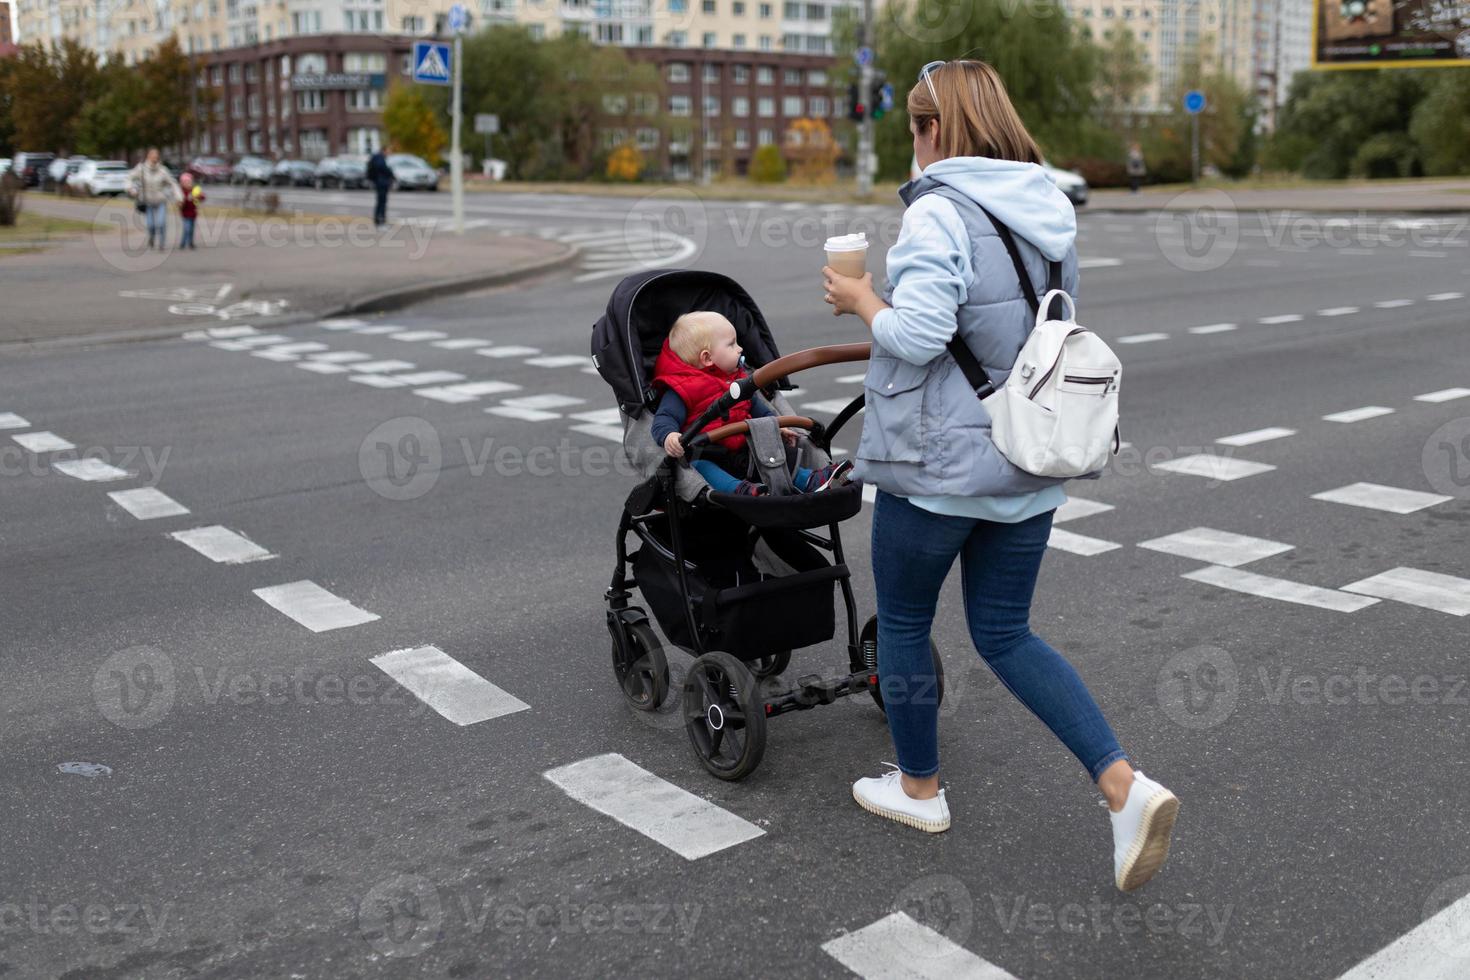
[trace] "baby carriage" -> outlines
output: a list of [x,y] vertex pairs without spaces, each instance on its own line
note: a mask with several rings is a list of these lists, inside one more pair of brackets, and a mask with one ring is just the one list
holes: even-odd
[[[597,370],[613,389],[623,421],[623,454],[643,477],[624,504],[616,541],[617,563],[605,597],[614,671],[626,699],[636,710],[656,711],[670,694],[669,662],[643,608],[631,603],[636,588],[668,640],[696,655],[682,684],[683,718],[694,752],[709,773],[726,780],[742,779],[757,767],[764,753],[768,719],[865,691],[882,707],[877,665],[876,617],[859,630],[849,568],[845,565],[839,525],[862,509],[862,486],[856,482],[810,494],[795,493],[786,474],[791,461],[778,429],[799,430],[794,463],[814,469],[830,463],[831,439],[864,405],[861,393],[827,426],[795,414],[781,391],[790,390],[789,374],[815,366],[868,359],[869,343],[814,348],[782,358],[759,309],[743,288],[722,274],[684,270],[652,270],[629,276],[615,288],[605,314],[593,327],[592,352]],[[717,310],[733,323],[749,375],[684,428],[685,459],[672,459],[655,444],[650,431],[659,394],[652,386],[653,364],[676,318],[693,310]],[[745,464],[751,477],[771,485],[771,494],[755,497],[714,492],[689,463],[692,457],[718,458],[724,437],[745,433],[747,448],[725,466]],[[835,636],[834,587],[840,589],[847,619],[847,665],[834,676],[806,674],[787,684],[781,678],[795,649],[825,642]],[[702,430],[744,399],[763,400],[775,415]],[[942,663],[931,649],[942,697]],[[637,537],[638,550],[628,552],[628,533]]]

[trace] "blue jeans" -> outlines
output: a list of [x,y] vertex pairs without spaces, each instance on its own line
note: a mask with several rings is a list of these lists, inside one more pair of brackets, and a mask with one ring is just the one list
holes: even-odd
[[914,778],[938,773],[938,708],[929,639],[940,591],[957,554],[960,558],[967,623],[977,651],[1000,680],[1076,756],[1095,781],[1106,768],[1126,756],[1074,667],[1029,628],[1029,615],[1034,588],[1052,524],[1052,511],[1014,524],[934,514],[900,497],[879,491],[873,516],[872,555],[878,607],[878,667],[888,720],[900,770]]
[[146,204],[145,221],[148,237],[148,244],[152,246],[156,238],[160,246],[164,245],[166,233],[166,220],[167,212],[165,203]]
[[[742,479],[733,475],[711,460],[701,459],[693,462],[692,466],[710,486],[713,491],[724,493],[734,493]],[[802,491],[813,471],[805,468],[798,467],[794,469],[793,480],[797,489]]]
[[193,247],[193,242],[196,218],[186,217],[182,219],[182,229],[181,248],[186,248]]

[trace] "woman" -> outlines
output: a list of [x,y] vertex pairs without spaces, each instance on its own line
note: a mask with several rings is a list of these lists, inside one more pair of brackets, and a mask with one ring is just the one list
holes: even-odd
[[873,353],[865,381],[867,405],[855,476],[878,486],[872,534],[874,577],[877,590],[879,667],[898,770],[854,783],[854,799],[872,813],[933,833],[949,829],[951,816],[938,778],[937,713],[929,635],[941,587],[957,555],[960,559],[968,625],[976,649],[1005,685],[1077,756],[1106,799],[1113,823],[1115,884],[1126,892],[1144,884],[1166,860],[1178,800],[1167,789],[1134,770],[1075,669],[1029,627],[1030,604],[1055,509],[1066,500],[1060,480],[1031,476],[1012,465],[991,443],[989,417],[946,345],[958,335],[997,385],[1002,384],[1036,319],[994,220],[1009,228],[1037,293],[1043,295],[1053,263],[1067,292],[1077,294],[1076,217],[1068,199],[1044,176],[1039,150],[1013,108],[996,71],[979,61],[928,64],[906,100],[915,155],[924,174],[899,191],[908,206],[899,239],[887,256],[892,305],[874,294],[870,275],[851,279],[823,269],[826,298],[836,314],[855,313],[873,330]]
[[166,248],[167,204],[183,199],[178,185],[172,175],[160,162],[159,149],[149,147],[145,160],[130,171],[128,192],[141,205],[145,215],[149,248],[154,247],[156,241],[158,249]]

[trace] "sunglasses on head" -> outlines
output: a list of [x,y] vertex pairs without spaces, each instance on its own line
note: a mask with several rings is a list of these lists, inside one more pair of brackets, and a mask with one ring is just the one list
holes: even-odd
[[938,114],[939,101],[930,74],[948,63],[942,60],[927,62],[920,70],[919,77],[927,86],[934,103],[936,117]]

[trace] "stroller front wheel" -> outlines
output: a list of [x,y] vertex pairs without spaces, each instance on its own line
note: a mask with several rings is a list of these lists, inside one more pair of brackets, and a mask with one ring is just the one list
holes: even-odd
[[[872,616],[865,624],[860,635],[860,647],[864,668],[877,674],[877,616]],[[945,679],[943,663],[936,645],[931,636],[929,644],[936,682],[934,690],[930,692],[918,691],[913,692],[914,698],[933,697],[938,705],[942,705],[945,691]],[[869,692],[877,706],[886,714],[882,689],[882,679],[880,675],[878,685],[871,687]]]
[[669,686],[669,669],[663,649],[655,633],[645,622],[628,623],[609,616],[609,627],[612,633],[612,656],[615,673],[620,687],[628,703],[638,711],[656,711],[666,699]]
[[757,768],[764,752],[766,740],[765,705],[754,676],[741,661],[726,653],[714,652],[699,656],[690,667],[683,688],[685,726],[696,755],[707,770],[718,778],[731,781],[741,779]]

